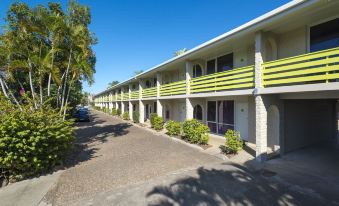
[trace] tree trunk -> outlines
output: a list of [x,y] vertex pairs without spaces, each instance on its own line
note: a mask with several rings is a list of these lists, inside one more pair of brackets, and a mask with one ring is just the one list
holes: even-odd
[[48,82],[47,95],[49,98],[50,96],[50,92],[51,78],[51,73],[49,73]]
[[64,121],[65,120],[66,112],[67,112],[68,102],[70,92],[72,84],[72,82],[70,82],[70,86],[69,84],[67,95],[66,94],[65,107],[63,117]]
[[35,97],[33,84],[32,79],[32,73],[30,68],[29,73],[29,77],[30,87],[32,95],[32,99],[35,109],[37,109],[37,106],[35,101]]
[[6,98],[9,98],[7,93],[6,90],[6,89],[3,82],[2,78],[0,76],[0,82],[2,90]]
[[70,66],[72,51],[72,49],[70,49],[70,53],[67,67],[65,76],[64,87],[62,93],[61,110],[64,106],[65,98],[65,92],[67,84],[67,80]]
[[8,86],[4,80],[3,83],[8,91],[10,95],[19,108],[20,110],[21,112],[22,110],[22,109],[19,103],[11,91],[10,91]]

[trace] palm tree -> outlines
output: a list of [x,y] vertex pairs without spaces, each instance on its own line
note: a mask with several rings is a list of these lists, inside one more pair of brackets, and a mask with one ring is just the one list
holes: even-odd
[[120,81],[113,80],[115,81],[113,81],[109,83],[107,88],[110,88],[120,83],[118,82]]
[[179,56],[183,54],[189,50],[186,48],[182,48],[184,49],[181,49],[175,52],[174,54],[175,58],[177,56]]

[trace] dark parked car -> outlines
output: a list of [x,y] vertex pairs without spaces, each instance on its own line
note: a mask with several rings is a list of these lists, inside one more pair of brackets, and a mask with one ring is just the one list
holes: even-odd
[[87,109],[83,109],[81,108],[79,109],[75,112],[75,113],[73,117],[77,120],[75,121],[85,121],[89,122],[90,121],[89,114],[88,110]]

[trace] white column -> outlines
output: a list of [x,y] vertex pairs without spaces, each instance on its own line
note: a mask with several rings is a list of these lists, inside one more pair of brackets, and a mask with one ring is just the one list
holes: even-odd
[[185,101],[186,99],[186,113],[185,118],[186,120],[193,119],[193,106],[190,98],[186,98]]
[[[193,66],[191,62],[186,62],[186,95],[189,95],[190,93],[190,84],[192,69]],[[186,120],[193,119],[193,106],[190,98],[186,98],[185,101],[186,101],[185,112],[185,118]]]
[[133,120],[133,105],[131,101],[127,102],[129,103],[128,107],[129,105],[129,119],[132,120]]
[[161,100],[159,99],[160,95],[160,88],[162,81],[162,76],[160,72],[158,72],[157,75],[157,104],[156,102],[157,106],[157,114],[159,117],[163,117],[163,106]]
[[264,96],[260,95],[260,90],[262,87],[262,80],[261,76],[262,72],[262,66],[264,54],[264,43],[262,31],[255,34],[255,102],[256,124],[256,161],[262,162],[266,160],[267,156],[267,110],[264,103]]
[[132,120],[133,120],[133,105],[131,101],[130,102],[131,98],[132,86],[133,85],[129,84],[129,91],[128,89],[129,95],[129,99],[128,103],[129,111],[129,119]]
[[143,81],[141,80],[139,80],[139,121],[140,123],[144,123],[145,116],[144,111],[144,104],[142,100],[141,101],[142,97],[143,83]]
[[125,111],[125,102],[123,101],[121,101],[121,114],[122,116]]

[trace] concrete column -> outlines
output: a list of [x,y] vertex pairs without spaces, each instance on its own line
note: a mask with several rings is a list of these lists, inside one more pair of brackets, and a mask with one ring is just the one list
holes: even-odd
[[132,120],[133,120],[133,105],[131,101],[128,102],[129,110],[129,119]]
[[125,111],[125,105],[124,101],[121,101],[121,116]]
[[157,91],[157,98],[161,97],[160,96],[160,88],[162,81],[162,76],[160,72],[158,72],[156,76],[157,82],[156,81]]
[[256,160],[260,162],[266,161],[267,155],[267,109],[264,103],[264,96],[260,95],[260,90],[262,87],[262,76],[261,78],[262,70],[262,66],[264,54],[264,43],[262,31],[255,34],[255,93],[255,100],[256,128]]
[[141,80],[139,80],[139,121],[140,123],[144,123],[145,116],[144,111],[144,104],[142,100],[141,101],[142,97],[143,85],[143,81]]
[[189,95],[190,93],[190,83],[192,71],[193,65],[192,63],[187,61],[186,64],[185,68],[186,72],[186,95]]
[[139,100],[139,121],[140,123],[144,123],[145,116],[144,111],[144,104],[142,100]]
[[186,98],[186,113],[185,118],[186,120],[193,119],[193,106],[190,98]]
[[157,99],[157,114],[159,117],[163,117],[163,106],[161,100]]
[[163,117],[163,106],[161,100],[159,100],[160,94],[160,87],[162,83],[162,76],[160,72],[158,72],[157,75],[157,104],[156,102],[157,106],[157,114],[159,117]]

